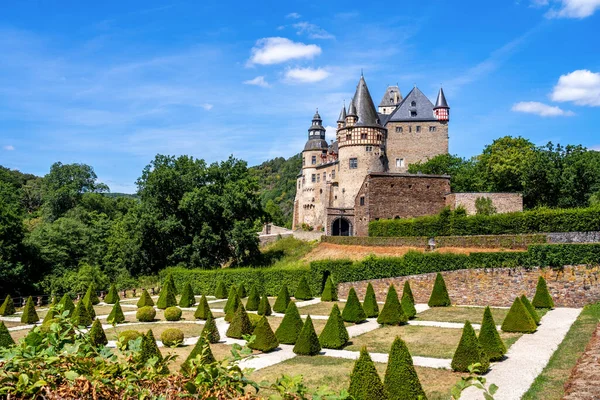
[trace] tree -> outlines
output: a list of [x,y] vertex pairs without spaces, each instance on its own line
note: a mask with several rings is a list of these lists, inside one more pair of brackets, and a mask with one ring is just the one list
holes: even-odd
[[58,308],[60,308],[61,312],[61,313],[68,310],[69,312],[68,316],[71,317],[75,308],[75,305],[69,295],[65,293],[58,304]]
[[352,286],[349,291],[348,298],[345,306],[342,313],[342,317],[345,322],[360,323],[366,319],[366,315],[359,300],[355,290]]
[[463,372],[469,372],[469,366],[478,363],[480,364],[480,369],[479,373],[484,374],[489,368],[489,359],[477,337],[473,328],[469,321],[466,321],[463,330],[462,335],[457,348],[452,359],[451,366],[454,371]]
[[247,294],[246,289],[244,283],[242,282],[238,288],[237,290],[239,298],[242,299],[247,297]]
[[430,159],[424,162],[418,162],[409,165],[408,172],[413,173],[420,173],[438,175],[449,175],[452,177],[451,182],[451,188],[452,192],[476,192],[481,191],[484,183],[482,178],[477,170],[477,159],[467,160],[455,155],[445,154],[441,154]]
[[483,196],[484,197],[478,197],[475,201],[476,215],[494,215],[497,211],[496,207],[495,207],[491,198]]
[[172,281],[172,277],[170,274],[166,279],[161,289],[157,303],[157,308],[161,309],[165,309],[169,307],[176,306],[177,302],[175,295],[175,287]]
[[158,347],[152,330],[148,330],[146,334],[142,338],[140,353],[140,359],[142,362],[146,362],[152,358],[156,358],[160,361],[162,361],[163,357]]
[[99,304],[100,300],[97,295],[95,285],[91,283],[88,288],[82,300],[93,305],[95,305]]
[[429,307],[441,307],[450,306],[451,302],[449,296],[443,277],[441,273],[437,273],[432,292],[428,303]]
[[82,326],[86,327],[92,324],[92,318],[88,312],[86,305],[83,301],[79,301],[76,306],[71,317],[73,324],[77,326]]
[[371,318],[376,318],[379,314],[379,308],[374,290],[372,284],[368,283],[367,289],[363,303],[363,307],[366,317]]
[[3,316],[8,316],[12,315],[16,313],[16,310],[14,306],[14,302],[11,297],[10,295],[7,295],[4,301],[0,307],[0,315]]
[[298,337],[293,349],[293,353],[300,355],[306,355],[310,356],[318,354],[320,352],[321,348],[318,337],[315,331],[310,315],[308,315],[306,320]]
[[498,361],[502,359],[507,349],[498,332],[489,306],[485,308],[485,310],[478,339],[488,357],[489,357],[490,361]]
[[275,333],[276,336],[279,342],[285,344],[295,344],[304,324],[301,318],[297,307],[294,302],[290,302],[285,312],[285,314],[280,324]]
[[426,399],[425,393],[422,387],[413,364],[413,360],[405,343],[400,337],[396,337],[393,343],[390,351],[384,379],[384,385],[385,391],[389,400],[409,400]]
[[252,349],[257,350],[264,352],[269,352],[273,350],[279,346],[278,340],[276,336],[273,332],[270,326],[266,317],[262,316],[258,322],[252,334],[255,336],[255,341],[248,344],[248,347]]
[[522,303],[530,314],[533,319],[538,326],[540,325],[541,319],[537,312],[529,300],[525,295],[522,295],[521,298]]
[[238,295],[237,289],[235,285],[233,285],[230,287],[228,299],[224,307],[225,319],[227,322],[231,322],[241,303],[241,301]]
[[330,313],[329,317],[325,326],[319,337],[319,342],[323,348],[340,349],[346,345],[349,339],[349,335],[344,323],[341,313],[337,304],[334,304]]
[[220,280],[217,285],[216,289],[215,290],[215,294],[214,294],[217,299],[224,299],[228,297],[227,292],[227,290],[225,284],[222,280]]
[[550,309],[554,308],[554,303],[548,289],[547,284],[543,276],[540,276],[536,287],[536,291],[534,297],[532,301],[532,305],[536,308],[545,308]]
[[519,192],[523,190],[523,184],[529,161],[534,155],[535,147],[530,141],[521,137],[514,138],[510,136],[506,136],[495,140],[494,139],[493,143],[485,147],[478,159],[478,168],[481,172],[481,176],[486,184],[486,190],[497,192]]
[[360,351],[360,355],[354,365],[350,378],[350,385],[348,391],[351,396],[356,400],[388,399],[387,398],[384,387],[378,374],[374,364],[365,346]]
[[408,316],[405,314],[398,297],[397,293],[393,284],[391,284],[388,290],[383,308],[378,317],[377,320],[378,323],[384,325],[400,325],[406,323],[408,320]]

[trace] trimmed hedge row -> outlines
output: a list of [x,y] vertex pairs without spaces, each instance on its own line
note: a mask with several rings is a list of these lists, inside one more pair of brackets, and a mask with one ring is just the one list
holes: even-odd
[[595,208],[563,209],[541,209],[519,212],[489,215],[460,216],[449,214],[422,217],[411,219],[383,220],[369,222],[369,236],[376,237],[454,236],[471,235],[487,235],[518,234],[548,232],[575,232],[600,231],[600,207]]

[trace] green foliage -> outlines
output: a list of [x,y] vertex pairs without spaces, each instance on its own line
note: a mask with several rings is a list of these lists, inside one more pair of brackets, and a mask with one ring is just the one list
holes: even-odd
[[463,391],[471,387],[478,389],[483,394],[483,398],[487,400],[493,400],[493,395],[498,391],[498,386],[493,383],[487,385],[487,379],[476,374],[481,373],[481,363],[477,363],[469,365],[468,370],[469,371],[467,376],[461,376],[461,378],[451,389],[452,399],[459,399],[461,396]]
[[137,305],[138,308],[149,306],[153,307],[155,305],[153,300],[146,289],[143,289],[142,294],[136,305]]
[[530,314],[533,319],[538,326],[540,325],[541,319],[537,312],[529,300],[525,295],[522,295],[521,298],[522,303]]
[[408,280],[404,284],[403,293],[401,299],[401,305],[405,314],[406,314],[409,319],[412,319],[416,317],[416,310],[414,301],[414,297]]
[[0,321],[0,348],[6,348],[15,344],[15,343],[4,323],[3,321]]
[[305,276],[303,276],[300,280],[299,284],[294,293],[294,297],[299,300],[308,300],[313,299],[313,297],[309,286]]
[[77,304],[71,318],[72,321],[75,326],[81,326],[86,327],[92,325],[92,318],[88,311],[86,304],[81,299]]
[[485,308],[485,309],[478,339],[490,361],[499,361],[503,359],[507,349],[498,332],[489,306]]
[[287,286],[288,285],[283,285],[279,293],[273,306],[273,311],[277,312],[278,313],[283,313],[286,311],[287,307],[291,300]]
[[88,288],[82,300],[86,302],[86,303],[90,303],[90,301],[92,305],[96,305],[100,303],[100,300],[96,292],[95,286],[92,282]]
[[429,307],[443,307],[450,306],[451,302],[449,296],[443,277],[441,273],[437,273],[436,278],[432,292],[430,298],[428,302]]
[[158,347],[152,330],[148,330],[146,334],[142,338],[140,352],[139,356],[141,362],[146,362],[152,358],[157,358],[160,362],[163,358],[163,357]]
[[119,301],[115,302],[117,303],[114,303],[113,307],[110,313],[107,318],[107,322],[110,324],[119,324],[125,321],[125,317],[124,315]]
[[317,354],[320,352],[321,348],[318,337],[315,331],[310,315],[308,315],[306,320],[298,337],[294,346],[293,351],[295,354],[312,356]]
[[550,309],[554,308],[554,303],[548,289],[547,284],[543,276],[540,276],[536,287],[536,291],[534,297],[532,301],[532,305],[536,308],[543,308]]
[[72,315],[75,309],[75,305],[72,300],[69,294],[64,294],[58,304],[58,306],[61,310],[65,311],[69,311],[69,315]]
[[8,316],[12,315],[16,313],[16,310],[14,306],[14,302],[11,297],[10,295],[7,295],[4,301],[0,307],[0,315],[3,316]]
[[103,330],[102,325],[97,318],[93,323],[90,330],[90,339],[92,343],[96,346],[107,346],[108,342],[104,329]]
[[172,281],[172,276],[169,274],[163,286],[160,291],[158,300],[156,306],[160,309],[165,309],[169,307],[176,306],[177,304],[175,293],[175,287]]
[[460,372],[469,372],[469,366],[476,363],[479,363],[481,367],[480,372],[485,373],[489,367],[489,359],[482,345],[478,339],[472,326],[469,321],[466,321],[459,344],[454,354],[451,364],[453,370]]
[[374,290],[374,289],[371,283],[368,283],[365,296],[363,303],[363,307],[365,314],[367,318],[376,318],[379,314],[379,308]]
[[174,328],[170,328],[163,331],[161,335],[161,340],[164,345],[168,347],[178,347],[182,345],[184,340],[184,336],[183,332],[179,329]]
[[246,305],[246,309],[249,311],[257,311],[260,303],[260,296],[257,288],[256,285],[252,285],[248,298]]
[[86,301],[82,299],[81,301],[85,303],[84,304],[86,308],[88,314],[92,320],[92,321],[96,318],[96,314],[92,304],[90,301]]
[[366,320],[366,315],[359,300],[355,290],[352,286],[349,291],[348,297],[344,308],[342,313],[342,317],[344,321],[354,323],[359,323]]
[[164,316],[167,321],[178,321],[180,320],[182,315],[182,310],[178,307],[174,306],[172,307],[168,307],[168,308],[164,310]]
[[201,336],[206,338],[210,343],[216,343],[220,341],[220,335],[214,318],[211,311],[209,309],[207,316],[206,321],[202,330]]
[[396,337],[393,343],[390,351],[384,379],[384,387],[388,400],[413,400],[421,399],[426,400],[426,396],[420,382],[413,364],[412,358],[405,343],[400,337]]
[[280,324],[275,333],[276,336],[279,342],[283,344],[295,344],[304,324],[301,318],[297,306],[292,300],[286,309],[285,314]]
[[241,283],[237,290],[238,296],[241,300],[242,299],[248,296],[247,295],[246,289],[244,285],[244,283]]
[[139,308],[136,313],[136,319],[141,322],[153,322],[156,316],[156,311],[153,307],[149,306],[146,306]]
[[242,339],[244,335],[248,335],[252,333],[253,328],[247,313],[242,304],[240,303],[238,308],[234,316],[226,333],[227,337],[238,339]]
[[204,335],[201,335],[198,340],[196,344],[182,365],[181,370],[184,374],[189,375],[192,369],[191,367],[192,361],[199,357],[202,364],[211,364],[217,362],[212,352],[209,344]]
[[388,399],[383,385],[374,364],[365,346],[360,350],[360,355],[355,363],[350,378],[350,383],[348,391],[351,396],[356,400]]
[[39,317],[35,309],[34,303],[32,298],[33,297],[29,296],[24,307],[21,318],[21,323],[26,324],[31,324],[35,323],[39,321]]
[[319,336],[319,342],[323,348],[340,349],[346,345],[349,339],[349,335],[343,320],[342,315],[337,304],[334,304],[333,306],[326,324]]
[[497,210],[493,203],[492,198],[483,196],[485,197],[478,197],[475,201],[476,215],[491,215],[496,214]]
[[217,285],[215,290],[214,295],[217,299],[224,299],[228,297],[227,294],[227,290],[225,284],[222,280],[220,280]]
[[205,320],[210,316],[208,315],[212,315],[207,299],[205,295],[202,295],[202,296],[197,307],[193,316],[197,319]]
[[336,301],[338,300],[337,291],[337,286],[335,285],[331,276],[329,276],[326,281],[325,284],[324,288],[321,295],[321,301],[325,301],[329,302],[332,301]]
[[400,325],[405,323],[409,320],[406,314],[405,314],[398,297],[396,290],[392,283],[389,288],[386,296],[386,300],[382,309],[377,319],[377,323],[384,325]]
[[183,308],[193,307],[196,302],[193,290],[189,282],[184,286],[184,288],[179,302],[179,306]]
[[119,333],[118,338],[118,348],[122,350],[127,349],[133,347],[133,344],[130,342],[134,342],[140,338],[142,338],[144,335],[138,331],[134,330],[127,330]]
[[224,307],[225,319],[228,323],[232,321],[233,317],[240,305],[241,301],[238,295],[237,288],[234,284],[230,287],[228,299]]
[[248,347],[252,349],[257,350],[264,352],[269,352],[273,350],[278,347],[279,343],[277,337],[273,332],[270,326],[266,317],[262,316],[253,331],[252,335],[255,336],[255,340],[249,343]]
[[109,289],[108,293],[105,297],[104,302],[108,304],[113,304],[117,303],[120,299],[118,292],[115,285],[113,284],[112,284]]
[[537,325],[529,312],[518,296],[514,301],[502,324],[501,329],[506,332],[534,333],[537,329]]
[[264,294],[261,299],[259,305],[257,312],[258,315],[265,316],[270,316],[272,313],[271,307],[268,298],[266,294]]
[[252,329],[254,329],[262,317],[260,315],[252,313],[247,313],[249,319],[252,326]]

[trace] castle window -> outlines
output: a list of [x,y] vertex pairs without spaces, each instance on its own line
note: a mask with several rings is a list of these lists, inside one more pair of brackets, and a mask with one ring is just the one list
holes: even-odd
[[409,126],[409,133],[412,133],[412,126]]
[[326,179],[326,172],[323,172],[323,180],[325,183]]
[[401,133],[403,132],[403,128],[401,127],[396,127],[395,129],[396,133]]
[[436,131],[436,127],[434,126],[429,126],[429,132],[434,132]]
[[313,155],[311,159],[311,164],[314,165],[316,164],[317,160],[317,159],[316,155]]
[[417,115],[417,111],[411,110],[410,112],[410,116],[412,117],[416,117]]
[[382,135],[380,134],[377,135],[377,140],[380,141],[382,140]]
[[335,170],[332,170],[331,175],[333,180],[334,178],[335,180]]
[[351,134],[347,134],[346,137],[346,141],[350,141],[352,139],[352,135]]
[[305,159],[303,156],[302,161],[302,165],[305,166]]
[[317,177],[317,182],[320,182],[320,174],[317,174],[316,179]]
[[350,158],[349,161],[349,168],[352,169],[356,169],[358,166],[358,162],[357,158]]
[[365,198],[366,197],[362,196],[360,198],[360,206],[364,206],[365,204]]
[[404,158],[396,158],[396,167],[398,168],[402,168],[406,165],[405,164]]
[[311,180],[313,183],[316,182],[316,176],[317,175],[313,174],[312,173]]
[[372,146],[366,146],[365,150],[368,152],[372,152],[373,148]]
[[421,126],[416,126],[416,132],[419,133],[421,132]]
[[302,184],[305,184],[305,177],[303,174],[302,179]]
[[411,107],[416,107],[416,101],[412,101],[411,103]]
[[361,139],[366,140],[367,138],[367,134],[365,133],[361,133]]

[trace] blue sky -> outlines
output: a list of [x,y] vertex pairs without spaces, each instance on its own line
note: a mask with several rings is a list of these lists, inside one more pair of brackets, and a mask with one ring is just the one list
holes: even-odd
[[113,191],[135,192],[135,180],[155,154],[188,154],[214,162],[233,154],[253,165],[277,156],[289,157],[302,149],[313,112],[317,106],[327,126],[334,126],[343,101],[351,99],[362,68],[374,100],[378,104],[387,85],[398,83],[404,95],[416,84],[433,101],[441,83],[451,108],[450,152],[464,156],[478,155],[484,145],[503,135],[521,135],[540,145],[549,141],[600,148],[600,0],[438,1],[397,2],[271,1],[252,2],[174,1],[4,1],[0,13],[0,164],[43,176],[54,161],[88,163]]

